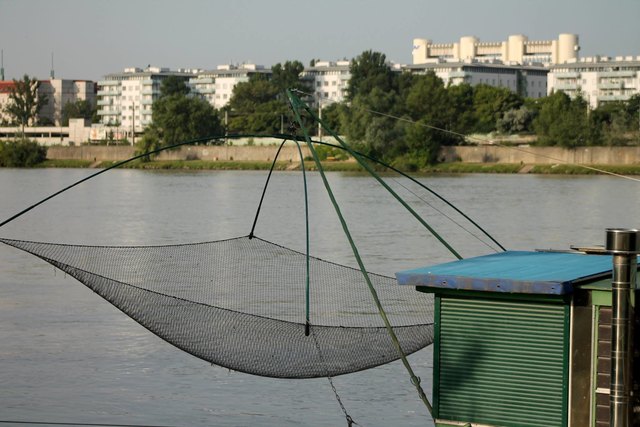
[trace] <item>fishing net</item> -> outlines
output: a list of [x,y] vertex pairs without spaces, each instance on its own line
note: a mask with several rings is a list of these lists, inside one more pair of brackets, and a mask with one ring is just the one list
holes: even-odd
[[[193,244],[154,246],[91,246],[58,244],[6,239],[0,241],[35,255],[75,278],[156,335],[186,352],[217,365],[256,375],[283,378],[308,378],[340,375],[377,366],[401,358],[385,327],[360,270],[310,257],[309,262],[309,293],[307,299],[306,288],[307,260],[306,255],[259,238],[242,237],[233,239]],[[433,322],[432,297],[409,288],[399,287],[394,278],[368,273],[405,354],[410,354],[430,344],[433,339]],[[310,334],[305,334],[307,300],[309,304]]]

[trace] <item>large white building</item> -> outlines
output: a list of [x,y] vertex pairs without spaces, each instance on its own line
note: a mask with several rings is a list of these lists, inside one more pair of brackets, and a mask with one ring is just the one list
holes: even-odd
[[47,104],[45,104],[39,114],[41,118],[46,118],[57,126],[61,125],[62,117],[62,112],[67,103],[72,103],[83,100],[95,106],[96,98],[96,85],[93,81],[85,80],[76,80],[52,79],[50,80],[41,80],[38,89],[38,94],[47,96]]
[[579,93],[588,101],[591,108],[596,108],[604,103],[616,101],[626,101],[634,95],[640,93],[640,56],[612,57],[587,57],[567,63],[555,65],[550,68],[548,90],[549,94],[553,91],[562,91],[572,97],[576,97]]
[[[93,81],[85,80],[54,79],[38,81],[38,97],[47,96],[47,103],[43,106],[38,115],[40,121],[56,126],[60,126],[61,124],[63,110],[67,103],[73,103],[82,100],[86,100],[95,106],[96,98],[96,86]],[[9,96],[15,85],[13,81],[0,81],[0,121],[9,121],[10,117],[3,111],[9,105]]]
[[497,60],[481,62],[477,60],[470,60],[457,62],[440,59],[433,59],[427,63],[408,65],[401,68],[416,74],[423,74],[432,71],[444,81],[445,85],[455,85],[465,83],[474,86],[480,84],[506,88],[524,97],[539,98],[547,95],[547,79],[548,69],[542,66],[524,65],[506,65]]
[[196,94],[209,102],[214,108],[219,109],[227,105],[232,95],[234,87],[239,83],[249,81],[250,76],[256,74],[263,74],[267,76],[271,76],[271,69],[265,69],[262,65],[251,64],[229,65],[220,65],[214,70],[202,71],[188,81],[189,85],[193,94]]
[[140,133],[152,122],[152,104],[160,95],[161,82],[170,76],[177,76],[186,82],[200,70],[181,69],[176,71],[158,67],[147,67],[146,69],[136,68],[127,68],[121,73],[114,73],[106,75],[103,80],[98,82],[98,115],[102,124],[115,127],[119,130],[128,133]]
[[434,44],[431,40],[418,38],[413,40],[413,65],[426,63],[433,59],[442,59],[455,62],[471,60],[498,60],[505,64],[560,64],[577,58],[579,49],[578,36],[574,34],[560,34],[557,40],[532,41],[526,35],[510,35],[506,41],[492,42],[482,42],[477,37],[471,36],[460,37],[459,42]]

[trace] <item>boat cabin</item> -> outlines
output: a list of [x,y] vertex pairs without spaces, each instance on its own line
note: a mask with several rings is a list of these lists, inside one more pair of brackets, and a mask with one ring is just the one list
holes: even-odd
[[[550,427],[554,426],[599,427],[609,426],[610,404],[612,321],[612,255],[571,252],[540,252],[508,251],[500,253],[399,272],[396,276],[400,286],[415,286],[418,291],[433,293],[435,298],[435,328],[433,380],[433,413],[437,427],[470,425],[487,426]],[[636,264],[631,292],[632,324],[639,321],[633,313],[636,290],[635,278]],[[639,405],[636,392],[635,401],[631,402],[631,408]],[[637,381],[632,388],[638,390]]]

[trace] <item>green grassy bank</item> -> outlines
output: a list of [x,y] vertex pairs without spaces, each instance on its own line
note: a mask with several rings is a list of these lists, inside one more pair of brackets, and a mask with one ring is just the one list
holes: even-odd
[[[214,161],[192,160],[174,160],[170,161],[153,161],[145,162],[135,161],[121,167],[157,170],[268,170],[271,166],[271,162],[263,161]],[[407,172],[416,173],[444,173],[448,174],[463,173],[518,173],[522,171],[524,166],[520,164],[472,163],[451,162],[453,163],[442,163],[418,170]],[[575,165],[533,165],[524,173],[571,175],[600,174],[598,171]],[[102,168],[111,166],[117,162],[103,162],[96,164],[90,161],[76,160],[46,160],[35,167],[76,168],[95,167]],[[640,165],[591,165],[591,167],[609,172],[626,175],[640,175]],[[354,172],[362,170],[355,162],[347,161],[330,161],[321,163],[326,171],[339,171]],[[275,170],[299,170],[299,163],[277,162]],[[315,170],[315,164],[311,161],[305,161],[306,170]]]

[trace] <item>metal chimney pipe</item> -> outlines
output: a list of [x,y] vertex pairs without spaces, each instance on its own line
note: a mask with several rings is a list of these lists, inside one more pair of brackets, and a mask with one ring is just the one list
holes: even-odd
[[610,427],[631,427],[632,407],[631,403],[632,361],[633,357],[632,346],[631,292],[635,291],[637,264],[637,256],[640,251],[640,230],[615,228],[606,230],[606,242],[605,249],[613,255],[612,302],[611,374],[610,397]]

